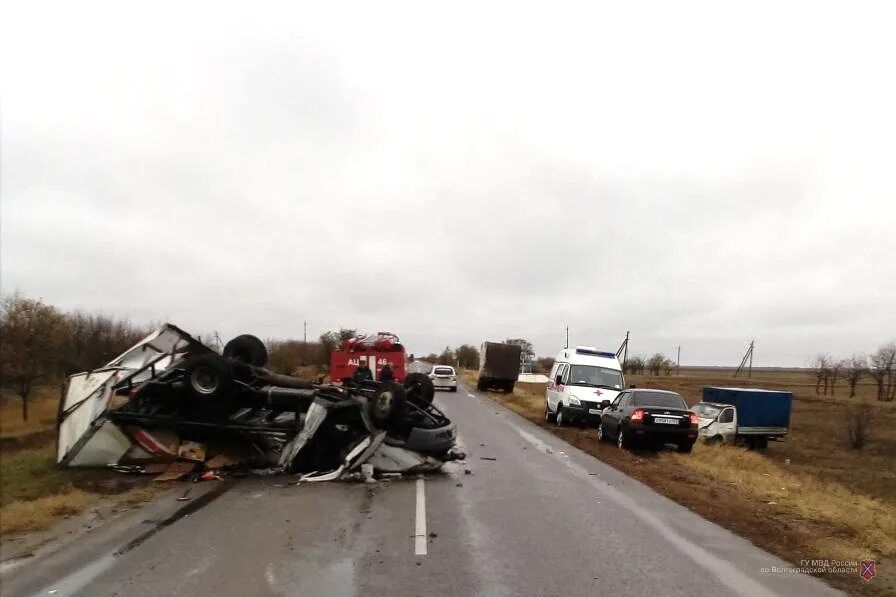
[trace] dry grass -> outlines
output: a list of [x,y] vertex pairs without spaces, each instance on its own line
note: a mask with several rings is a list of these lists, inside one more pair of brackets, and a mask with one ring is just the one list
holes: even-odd
[[854,492],[837,482],[787,470],[759,453],[740,448],[699,446],[690,456],[663,453],[660,458],[694,471],[705,477],[735,485],[738,491],[748,497],[767,504],[773,501],[776,508],[789,510],[796,516],[824,523],[843,531],[835,542],[824,536],[809,546],[814,551],[841,560],[856,559],[859,554],[869,555],[879,558],[896,556],[896,508],[879,500]]
[[29,419],[26,423],[21,416],[21,403],[20,399],[11,394],[4,394],[0,400],[0,438],[18,438],[55,427],[59,401],[58,389],[55,391],[51,388],[38,388],[33,396],[29,401]]
[[[891,461],[896,449],[896,411],[893,404],[869,403],[873,413],[872,432],[865,450],[850,449],[846,416],[856,399],[814,397],[814,382],[803,374],[763,372],[761,379],[735,384],[784,388],[795,392],[791,434],[784,443],[772,443],[766,452],[752,452],[739,448],[697,446],[691,455],[664,452],[660,454],[622,452],[613,445],[597,443],[595,431],[552,426],[543,421],[545,384],[518,383],[513,394],[490,393],[491,397],[531,421],[709,519],[740,534],[773,553],[792,562],[808,558],[856,560],[871,556],[887,564],[878,567],[879,575],[869,586],[856,577],[825,576],[830,583],[854,593],[882,595],[896,591],[896,577],[890,569],[896,557],[896,472]],[[689,403],[698,402],[703,385],[734,385],[730,379],[713,370],[702,379],[698,374],[655,378],[639,376],[627,380],[641,387],[660,387],[681,392]],[[475,373],[463,372],[462,377],[467,384],[475,384]]]
[[29,532],[49,528],[55,520],[61,517],[78,514],[90,504],[92,499],[90,495],[77,489],[72,489],[62,493],[58,493],[27,501],[16,501],[0,508],[0,535],[15,533]]
[[49,390],[38,393],[30,404],[29,422],[21,421],[19,401],[6,397],[0,405],[0,535],[33,531],[48,528],[58,518],[76,514],[99,499],[100,495],[117,494],[118,504],[132,505],[149,500],[158,492],[158,488],[142,487],[149,479],[121,475],[108,471],[65,469],[57,468],[55,461],[55,424],[58,400]]

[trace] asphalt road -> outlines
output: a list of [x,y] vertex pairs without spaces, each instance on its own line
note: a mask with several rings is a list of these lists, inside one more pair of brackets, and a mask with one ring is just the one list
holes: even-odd
[[196,499],[188,516],[160,517],[165,504],[147,506],[139,517],[104,530],[97,538],[70,546],[51,557],[18,568],[3,578],[2,595],[166,596],[171,595],[230,596],[491,595],[513,597],[533,595],[745,595],[839,595],[815,578],[789,573],[763,573],[764,568],[787,568],[787,564],[574,448],[491,401],[462,387],[457,393],[438,393],[437,402],[456,423],[468,456],[465,463],[448,463],[443,474],[375,484],[339,483],[283,485],[292,478],[250,478],[230,484],[202,484],[207,496]]

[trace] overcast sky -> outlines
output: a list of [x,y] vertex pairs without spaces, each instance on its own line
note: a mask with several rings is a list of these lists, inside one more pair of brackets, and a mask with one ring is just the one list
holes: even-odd
[[369,331],[394,330],[415,353],[512,336],[529,337],[540,355],[552,355],[564,345],[567,324],[571,342],[615,350],[629,329],[634,353],[682,351],[682,364],[736,365],[753,337],[758,365],[805,365],[819,350],[845,356],[896,339],[896,37],[892,2],[712,2],[465,3],[240,3],[79,3],[1,2],[0,33],[2,136],[2,291],[34,296],[66,309],[96,310],[141,322],[168,320],[194,333],[254,333],[264,338],[300,337],[307,318],[310,337],[340,325]]

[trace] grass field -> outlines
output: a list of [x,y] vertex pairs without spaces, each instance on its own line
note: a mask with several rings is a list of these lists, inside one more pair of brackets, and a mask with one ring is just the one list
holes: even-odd
[[58,393],[51,390],[37,392],[30,404],[29,422],[21,421],[21,406],[17,400],[7,396],[0,403],[0,536],[49,528],[58,518],[77,514],[98,500],[101,495],[117,494],[123,503],[135,503],[149,497],[145,488],[146,479],[99,470],[59,469],[55,464],[55,422],[58,406]]
[[[544,421],[544,384],[518,384],[513,394],[489,393],[492,398],[572,444],[632,476],[705,517],[740,534],[766,550],[792,562],[807,559],[861,560],[870,557],[878,561],[878,576],[868,585],[857,576],[826,576],[827,582],[858,595],[892,595],[896,590],[896,470],[892,461],[896,451],[896,404],[868,400],[876,394],[873,387],[863,384],[856,398],[848,399],[845,385],[839,388],[836,397],[817,397],[814,393],[814,380],[807,371],[755,371],[751,380],[732,380],[730,371],[715,369],[682,369],[681,374],[665,377],[627,376],[628,383],[641,387],[654,387],[678,391],[691,404],[699,401],[704,385],[777,388],[794,392],[791,434],[785,442],[771,444],[765,452],[751,452],[741,448],[696,446],[692,454],[621,451],[613,444],[598,444],[594,429],[559,428]],[[845,419],[850,408],[865,402],[872,410],[870,438],[864,450],[853,450],[849,444]],[[475,383],[474,373],[465,372],[466,383]]]

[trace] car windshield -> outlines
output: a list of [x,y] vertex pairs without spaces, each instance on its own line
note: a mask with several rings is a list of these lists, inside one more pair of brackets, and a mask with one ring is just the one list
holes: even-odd
[[693,411],[701,418],[709,418],[713,419],[717,417],[721,409],[715,406],[703,403],[699,403],[693,407]]
[[639,392],[635,394],[633,402],[634,406],[643,407],[658,407],[682,409],[688,409],[684,400],[680,395],[672,393]]
[[571,365],[567,383],[570,385],[582,386],[601,387],[615,389],[622,389],[622,376],[620,371],[602,367],[583,365]]
[[447,367],[438,367],[433,369],[433,373],[437,375],[453,375],[455,371],[451,368]]

